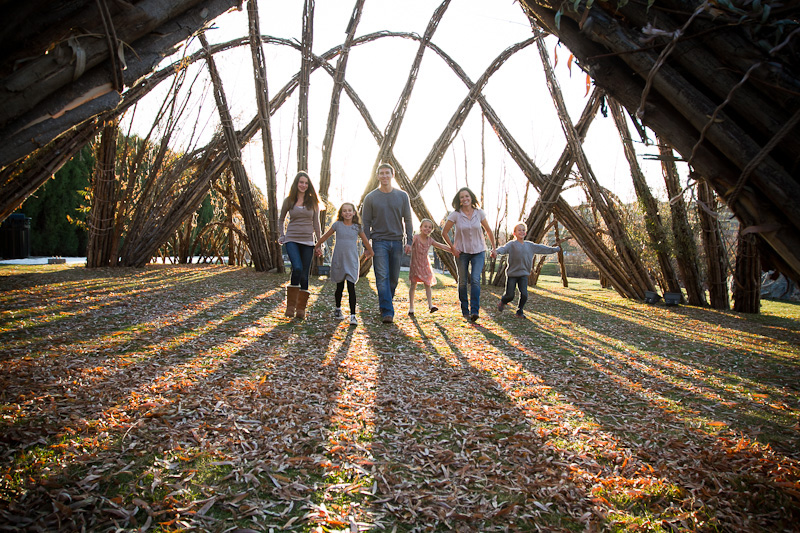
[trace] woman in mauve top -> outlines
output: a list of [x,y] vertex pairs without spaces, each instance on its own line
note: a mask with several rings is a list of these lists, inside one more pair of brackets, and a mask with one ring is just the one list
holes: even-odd
[[319,240],[321,234],[319,200],[309,176],[306,172],[300,170],[291,186],[288,197],[284,200],[279,217],[279,243],[283,244],[291,263],[291,279],[287,291],[285,316],[290,317],[304,318],[307,303],[310,294],[308,290],[310,268],[314,253],[315,239]]
[[[462,314],[466,318],[472,322],[477,322],[479,315],[481,286],[480,277],[485,261],[485,251],[484,230],[492,246],[491,257],[496,257],[494,236],[486,218],[484,211],[478,208],[479,204],[475,195],[469,188],[464,187],[457,192],[452,203],[454,210],[448,217],[442,232],[443,238],[457,260],[458,282],[458,291]],[[449,233],[450,229],[454,229],[454,242],[450,241]],[[471,286],[467,291],[467,284]]]

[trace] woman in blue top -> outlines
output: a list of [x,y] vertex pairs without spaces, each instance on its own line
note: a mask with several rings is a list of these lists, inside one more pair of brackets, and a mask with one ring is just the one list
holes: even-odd
[[[491,257],[496,257],[494,236],[486,218],[484,211],[478,208],[479,204],[475,195],[469,188],[463,187],[456,194],[452,203],[454,210],[448,217],[442,232],[443,238],[457,260],[458,274],[458,290],[461,307],[462,315],[473,322],[477,321],[479,317],[480,299],[480,276],[485,263],[485,251],[484,230],[491,244]],[[454,228],[454,243],[449,239],[449,231]],[[468,293],[467,286],[468,282],[471,288]]]

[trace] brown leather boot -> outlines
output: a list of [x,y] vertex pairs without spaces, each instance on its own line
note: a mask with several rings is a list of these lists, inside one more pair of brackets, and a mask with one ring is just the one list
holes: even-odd
[[305,319],[306,309],[307,304],[310,294],[310,292],[306,290],[300,290],[298,294],[297,299],[295,317],[302,319]]
[[296,310],[296,306],[299,290],[300,292],[299,286],[290,285],[286,287],[286,307],[285,316],[290,317],[294,317]]

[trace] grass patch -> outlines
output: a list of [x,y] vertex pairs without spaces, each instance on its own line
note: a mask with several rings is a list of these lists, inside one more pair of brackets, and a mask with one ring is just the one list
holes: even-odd
[[757,317],[685,306],[674,308],[626,300],[592,280],[572,279],[565,289],[558,275],[543,275],[530,292],[524,320],[495,310],[503,288],[483,286],[480,321],[475,325],[461,318],[456,285],[448,275],[438,274],[433,296],[439,312],[407,318],[407,273],[400,276],[394,325],[380,323],[372,275],[359,282],[359,326],[332,319],[333,283],[312,279],[309,317],[303,321],[283,317],[284,276],[222,266],[165,266],[97,271],[63,266],[0,267],[0,342],[4,347],[0,372],[0,513],[19,517],[28,529],[140,529],[151,516],[150,530],[250,528],[263,531],[420,530],[672,531],[680,529],[754,531],[791,530],[800,519],[800,472],[797,465],[800,411],[800,306],[765,300]]

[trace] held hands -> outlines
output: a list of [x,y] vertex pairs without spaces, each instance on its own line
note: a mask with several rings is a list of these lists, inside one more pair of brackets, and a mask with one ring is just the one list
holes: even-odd
[[496,249],[492,248],[490,255],[491,258],[494,259],[497,257]]
[[319,245],[315,245],[315,253],[317,256],[321,257],[323,256],[323,252],[321,248],[321,245],[317,244]]
[[411,246],[407,244],[406,244],[404,248],[404,251],[405,255],[410,255],[411,251]]
[[365,250],[363,254],[364,259],[368,259],[373,257],[374,255],[374,251],[370,249],[369,250]]

